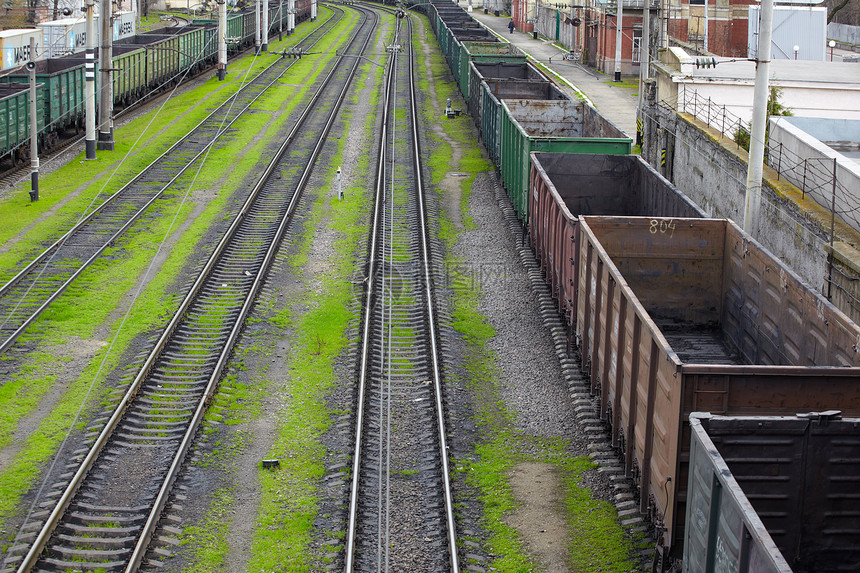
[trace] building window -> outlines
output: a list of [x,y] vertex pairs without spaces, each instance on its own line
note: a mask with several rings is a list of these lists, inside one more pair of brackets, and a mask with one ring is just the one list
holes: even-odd
[[632,62],[641,62],[641,53],[642,33],[643,31],[641,26],[637,27],[634,27],[633,31],[632,46]]

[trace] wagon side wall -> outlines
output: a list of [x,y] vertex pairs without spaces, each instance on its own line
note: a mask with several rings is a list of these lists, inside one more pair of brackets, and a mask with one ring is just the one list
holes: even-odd
[[[860,500],[853,485],[860,476],[860,419],[800,419],[796,417],[726,417],[700,413],[690,415],[691,441],[689,496],[685,535],[685,558],[701,561],[715,552],[704,550],[705,535],[714,540],[709,530],[714,524],[702,523],[701,515],[716,508],[705,496],[698,496],[697,488],[719,481],[726,493],[737,493],[737,499],[723,500],[718,509],[720,528],[750,532],[757,547],[760,539],[771,539],[771,544],[760,543],[763,557],[783,558],[782,572],[789,565],[796,571],[831,571],[856,569],[860,561],[860,548],[856,541],[859,533],[856,516],[860,510]],[[731,557],[740,558],[736,553],[728,552]],[[755,571],[771,569],[750,568]]]

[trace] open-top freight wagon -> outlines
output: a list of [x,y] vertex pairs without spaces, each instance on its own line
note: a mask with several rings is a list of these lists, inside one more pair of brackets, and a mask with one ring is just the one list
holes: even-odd
[[[0,157],[10,153],[14,163],[21,163],[26,156],[18,151],[29,147],[30,139],[30,107],[29,102],[30,88],[28,84],[10,83],[0,84],[0,117],[4,118],[4,122],[0,122]],[[36,110],[37,128],[39,132],[44,131],[45,121],[45,106],[37,106]],[[44,100],[44,84],[38,83],[36,87],[37,99]]]
[[859,571],[860,567],[860,498],[857,485],[860,480],[860,418],[844,419],[838,409],[825,412],[803,413],[789,417],[728,417],[696,412],[690,416],[691,437],[683,570],[693,572],[728,570],[742,572],[769,573]]
[[217,60],[217,27],[210,25],[193,25],[165,27],[148,31],[143,35],[170,37],[174,36],[178,38],[179,69],[195,74],[200,70],[215,64]]
[[502,124],[505,112],[501,102],[505,99],[526,100],[530,101],[541,100],[567,101],[571,99],[550,81],[506,79],[484,79],[480,85],[481,103],[479,110],[481,134],[491,160],[497,165],[501,165],[502,153]]
[[470,102],[470,72],[472,63],[497,63],[501,62],[526,63],[527,56],[518,48],[507,42],[479,42],[465,41],[459,44],[459,53],[455,59],[456,65],[452,70],[462,95],[466,101]]
[[591,217],[580,219],[579,265],[576,331],[584,369],[589,375],[594,393],[599,396],[601,416],[610,423],[612,442],[623,454],[626,471],[639,486],[639,508],[663,533],[660,556],[679,555],[684,528],[690,432],[688,418],[691,412],[702,411],[723,415],[793,415],[798,412],[838,409],[850,416],[860,416],[860,330],[858,326],[730,220],[657,217]]
[[[37,83],[43,84],[44,88],[38,92],[42,97],[38,100],[44,111],[45,134],[41,143],[51,150],[58,141],[57,131],[83,124],[85,109],[84,86],[85,78],[83,62],[70,59],[48,59],[35,62],[36,79]],[[0,77],[0,82],[29,85],[29,72],[25,67]]]
[[528,193],[531,162],[529,153],[536,151],[600,154],[630,154],[633,141],[587,103],[564,100],[508,100],[501,100],[503,111],[499,133],[489,133],[481,127],[485,142],[491,141],[497,136],[501,140],[499,165],[503,182],[517,215],[525,225],[528,221]]
[[[524,61],[520,62],[498,61],[472,61],[469,65],[469,91],[468,106],[477,127],[481,129],[482,104],[483,94],[481,83],[486,79],[508,79],[550,81],[548,77],[530,63]],[[510,44],[499,43],[498,46],[506,46]]]
[[643,216],[669,218],[704,218],[707,214],[641,158],[635,155],[608,155],[552,153],[536,152],[531,154],[531,167],[529,201],[529,237],[553,296],[557,300],[559,312],[563,313],[569,329],[575,326],[579,284],[579,267],[580,215]]

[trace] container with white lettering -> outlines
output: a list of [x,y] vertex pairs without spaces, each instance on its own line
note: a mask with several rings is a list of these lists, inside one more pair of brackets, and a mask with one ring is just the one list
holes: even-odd
[[43,34],[42,30],[33,28],[24,29],[4,30],[0,31],[0,69],[5,70],[15,68],[26,64],[31,59],[30,48],[30,39],[34,37],[36,41],[36,59],[40,58],[42,54],[43,40]]

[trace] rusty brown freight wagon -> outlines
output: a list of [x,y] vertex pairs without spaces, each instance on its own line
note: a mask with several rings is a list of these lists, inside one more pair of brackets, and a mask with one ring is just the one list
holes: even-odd
[[578,287],[578,267],[579,215],[592,215],[686,217],[706,217],[705,213],[694,203],[638,156],[634,155],[605,155],[532,152],[531,157],[529,211],[532,215],[529,220],[530,239],[552,293],[569,326],[575,324]]
[[793,415],[797,412],[839,409],[847,416],[860,416],[860,328],[730,220],[647,217],[582,217],[580,223],[580,266],[576,332],[579,339],[583,366],[600,401],[601,415],[610,422],[613,444],[623,452],[626,470],[640,489],[640,510],[666,531],[659,551],[677,556],[683,538],[689,447],[689,414],[697,410],[723,415]]

